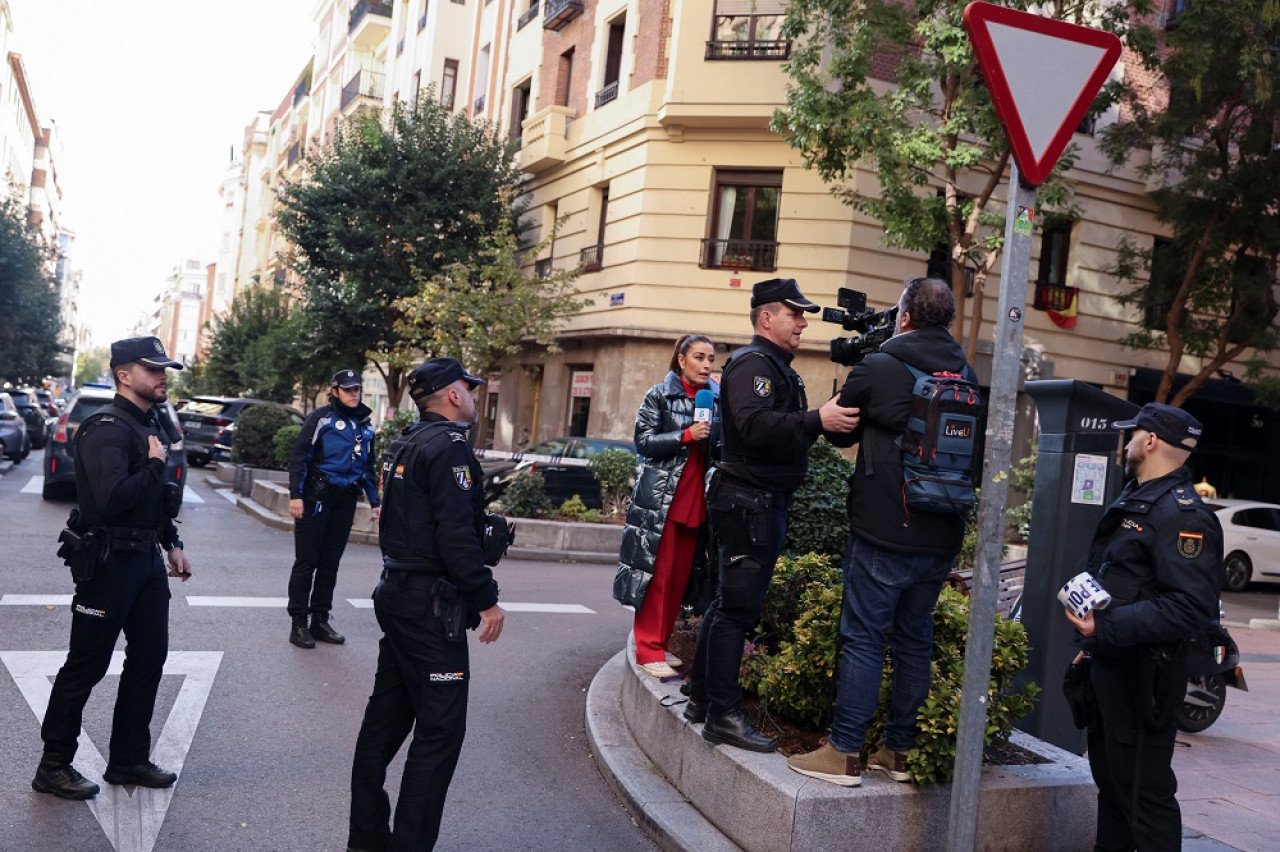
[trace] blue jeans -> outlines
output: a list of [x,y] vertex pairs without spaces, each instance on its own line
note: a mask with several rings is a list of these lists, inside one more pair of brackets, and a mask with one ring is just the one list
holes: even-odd
[[886,644],[891,648],[893,664],[892,695],[884,739],[890,749],[907,752],[914,746],[919,708],[927,697],[930,684],[933,630],[933,609],[955,557],[890,551],[851,534],[844,564],[843,605],[839,629],[842,655],[838,673],[837,700],[829,738],[831,745],[842,752],[859,752],[865,743],[866,729],[877,711]]

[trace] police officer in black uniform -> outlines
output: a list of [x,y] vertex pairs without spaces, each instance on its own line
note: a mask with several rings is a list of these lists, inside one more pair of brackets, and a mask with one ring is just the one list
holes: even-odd
[[79,520],[70,524],[96,544],[86,572],[77,578],[68,655],[55,680],[41,730],[45,751],[31,785],[35,790],[74,800],[94,797],[100,789],[73,768],[84,708],[92,690],[105,674],[121,630],[126,637],[125,662],[116,699],[105,782],[159,788],[171,786],[178,776],[150,762],[150,723],[168,649],[168,613],[170,594],[160,548],[168,552],[168,576],[188,580],[192,571],[173,521],[180,499],[175,486],[166,486],[165,469],[172,424],[159,422],[167,396],[165,368],[182,369],[182,364],[167,357],[157,337],[118,340],[111,345],[111,366],[117,390],[112,403],[84,420],[74,439]]
[[[422,417],[391,444],[383,458],[384,498],[379,531],[385,571],[373,594],[375,613],[383,633],[373,688],[358,736],[353,763],[348,849],[422,850],[435,846],[445,800],[465,735],[469,666],[465,626],[479,626],[479,642],[488,643],[498,640],[504,619],[492,573],[486,563],[483,546],[485,519],[482,473],[466,437],[477,412],[473,389],[485,381],[466,373],[457,359],[439,358],[427,361],[408,375],[409,389]],[[412,729],[412,733],[392,828],[388,797],[383,788],[387,767]]]
[[722,375],[723,458],[709,475],[707,492],[709,519],[718,544],[719,580],[715,597],[705,615],[696,641],[686,719],[706,723],[701,736],[710,742],[764,752],[775,750],[776,741],[757,732],[742,710],[739,676],[745,636],[759,621],[770,580],[786,536],[790,498],[806,476],[809,446],[824,432],[848,433],[858,426],[858,409],[841,407],[834,397],[817,410],[808,411],[803,380],[790,365],[808,323],[805,314],[820,308],[801,294],[794,279],[771,279],[754,285],[750,312],[754,335],[749,345],[734,352]]
[[1113,598],[1110,604],[1081,618],[1065,613],[1078,632],[1076,666],[1088,662],[1096,702],[1088,730],[1088,757],[1098,793],[1097,850],[1159,850],[1180,848],[1181,822],[1171,761],[1176,735],[1175,723],[1187,682],[1187,638],[1204,632],[1216,617],[1220,589],[1223,539],[1220,524],[1196,493],[1185,462],[1202,437],[1202,425],[1186,411],[1164,404],[1148,403],[1132,421],[1114,424],[1135,431],[1125,450],[1127,471],[1133,478],[1103,516],[1090,549],[1090,571]]

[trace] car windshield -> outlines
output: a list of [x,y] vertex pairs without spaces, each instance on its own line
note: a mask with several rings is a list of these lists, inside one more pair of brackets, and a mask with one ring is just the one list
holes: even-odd
[[11,397],[7,394],[0,394],[0,409],[3,409],[7,411],[16,411],[16,408]]
[[103,397],[81,397],[72,407],[68,415],[68,423],[75,424],[83,422],[88,416],[111,402],[113,398]]
[[558,439],[551,439],[531,446],[525,449],[524,453],[532,455],[559,456],[565,455],[569,448],[569,441]]
[[212,416],[220,416],[231,407],[229,403],[213,400],[193,399],[184,406],[183,412]]

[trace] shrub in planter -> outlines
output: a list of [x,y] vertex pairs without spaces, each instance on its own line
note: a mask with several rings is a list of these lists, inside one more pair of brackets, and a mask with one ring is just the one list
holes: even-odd
[[590,460],[591,470],[600,486],[603,512],[612,517],[619,517],[626,508],[634,483],[636,464],[636,457],[632,453],[619,449],[610,449],[594,454]]
[[278,431],[291,423],[291,417],[286,409],[274,405],[258,404],[246,408],[236,420],[235,436],[231,451],[231,461],[261,468],[280,469],[285,466],[276,461],[274,438]]
[[[743,686],[758,696],[768,712],[800,724],[822,727],[829,721],[835,698],[835,678],[840,656],[838,629],[842,600],[842,574],[823,557],[811,554],[780,560],[770,588],[761,629],[761,641],[745,655],[742,672]],[[918,784],[949,780],[953,769],[968,618],[968,598],[945,587],[934,611],[935,632],[931,691],[919,715],[921,729],[908,760],[908,772]],[[1012,679],[1026,666],[1028,646],[1023,625],[997,618],[987,708],[988,715],[986,741],[1007,740],[1015,721],[1029,711],[1040,689],[1033,683],[1015,690]],[[887,664],[881,680],[879,709],[867,731],[867,749],[871,749],[881,736],[887,716],[893,661],[886,651]]]
[[286,467],[297,437],[301,430],[301,425],[291,424],[278,429],[273,438],[274,457],[279,466]]
[[546,515],[552,506],[546,494],[544,477],[539,473],[525,470],[515,474],[508,483],[502,498],[503,512],[509,516],[534,518]]
[[810,553],[830,555],[837,562],[843,557],[849,528],[846,504],[849,477],[853,474],[854,463],[844,458],[838,449],[824,439],[819,439],[810,448],[807,475],[802,485],[795,493],[789,519],[787,539],[784,545],[784,553],[794,556]]
[[562,503],[558,511],[560,515],[571,520],[594,523],[600,521],[601,514],[600,510],[588,508],[579,495],[576,494]]

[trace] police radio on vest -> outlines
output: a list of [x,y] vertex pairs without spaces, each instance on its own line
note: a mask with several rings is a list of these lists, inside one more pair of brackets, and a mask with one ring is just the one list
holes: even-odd
[[694,422],[710,422],[712,417],[712,407],[714,403],[714,395],[712,391],[704,388],[698,391],[695,395],[695,399]]

